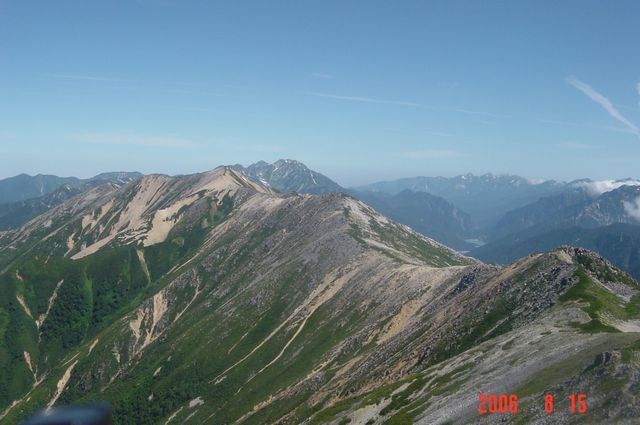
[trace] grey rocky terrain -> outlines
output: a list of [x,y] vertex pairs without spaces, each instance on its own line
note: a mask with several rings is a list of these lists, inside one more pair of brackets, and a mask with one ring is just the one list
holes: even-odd
[[[485,265],[385,217],[364,203],[344,194],[280,194],[226,166],[206,173],[177,177],[150,175],[122,187],[107,184],[75,197],[15,230],[0,234],[0,337],[0,414],[4,423],[16,423],[40,407],[102,399],[112,403],[117,423],[338,423],[494,423],[501,420],[517,423],[573,422],[604,423],[639,417],[630,406],[638,395],[636,386],[640,311],[638,283],[591,251],[567,247],[527,257],[507,266]],[[579,416],[567,414],[562,402],[553,418],[540,413],[540,397],[550,390],[565,398],[570,391],[589,394],[589,413]],[[479,392],[519,394],[521,412],[505,418],[477,415]]]

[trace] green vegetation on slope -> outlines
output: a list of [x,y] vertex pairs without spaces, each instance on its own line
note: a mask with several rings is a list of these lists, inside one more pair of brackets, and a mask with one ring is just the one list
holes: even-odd
[[504,298],[500,298],[494,304],[492,308],[477,321],[466,318],[460,329],[467,330],[458,337],[452,340],[444,339],[435,346],[429,354],[427,365],[431,365],[439,363],[452,357],[472,347],[477,344],[495,337],[512,330],[512,319],[511,314],[516,306]]
[[[401,262],[400,258],[391,251],[372,244],[367,244],[366,239],[373,239],[399,252],[405,253],[434,267],[442,267],[472,264],[472,260],[464,258],[447,248],[428,241],[397,224],[392,222],[380,223],[372,211],[363,208],[362,212],[368,217],[368,230],[355,223],[351,223],[348,233],[360,243],[378,251],[395,260]],[[349,208],[344,208],[343,213],[348,219],[351,214]]]
[[[166,273],[197,251],[208,231],[195,222],[165,242],[148,247],[123,246],[103,249],[97,253],[75,261],[61,257],[35,256],[19,262],[0,276],[0,410],[31,389],[36,371],[40,377],[45,371],[57,366],[60,360],[122,316],[159,288]],[[209,226],[214,226],[225,220],[234,205],[230,197],[225,197],[219,206],[210,209]],[[33,372],[27,368],[25,351],[32,362]],[[20,300],[24,301],[26,307],[21,307]],[[36,319],[42,322],[38,328]]]
[[609,316],[619,320],[627,320],[640,317],[640,295],[633,296],[629,302],[625,303],[616,295],[603,287],[592,279],[583,267],[581,265],[575,273],[579,281],[558,299],[562,302],[576,301],[586,303],[586,306],[582,308],[591,318],[589,322],[575,325],[586,333],[607,332],[619,332],[616,328],[603,324],[603,316]]

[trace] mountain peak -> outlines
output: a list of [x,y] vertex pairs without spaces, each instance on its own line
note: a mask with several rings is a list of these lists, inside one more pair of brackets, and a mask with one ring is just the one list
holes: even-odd
[[274,193],[271,189],[250,179],[227,165],[202,173],[174,177],[162,174],[145,175],[128,185],[119,185],[111,182],[97,186],[69,200],[33,220],[15,233],[16,243],[26,243],[34,238],[42,239],[40,245],[47,246],[49,250],[76,259],[82,258],[94,253],[106,246],[137,244],[149,246],[164,242],[175,228],[196,223],[206,227],[213,219],[213,215],[224,203],[231,204],[241,201],[245,196],[258,193],[267,194]]
[[254,180],[281,192],[287,192],[310,193],[314,194],[345,191],[344,189],[327,177],[317,172],[310,169],[303,163],[292,159],[280,159],[271,164],[264,161],[259,161],[246,167],[238,166],[232,167]]
[[274,162],[274,166],[276,164],[287,164],[300,165],[305,167],[306,168],[307,168],[306,165],[305,165],[301,162],[293,159],[283,158],[284,159],[280,159]]

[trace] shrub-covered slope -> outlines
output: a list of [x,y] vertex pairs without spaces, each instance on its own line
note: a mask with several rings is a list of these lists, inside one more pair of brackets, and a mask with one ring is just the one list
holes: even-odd
[[[520,391],[531,398],[551,385],[567,386],[581,378],[605,404],[612,400],[590,373],[615,377],[618,363],[634,369],[639,314],[636,282],[589,251],[567,248],[526,258],[506,267],[480,264],[385,218],[361,202],[343,194],[278,196],[225,168],[211,174],[156,181],[144,208],[133,209],[150,190],[144,181],[85,201],[85,206],[63,204],[56,214],[37,219],[58,222],[49,242],[30,239],[38,227],[34,222],[8,236],[16,251],[2,276],[0,316],[1,378],[11,387],[0,395],[0,412],[5,423],[14,423],[43,406],[101,399],[113,404],[117,424],[187,423],[435,423],[475,421],[477,391]],[[108,219],[100,216],[107,204],[120,205]],[[602,362],[585,371],[598,355],[620,363]],[[54,245],[73,236],[74,248]],[[85,249],[107,238],[107,242],[88,254]],[[631,377],[626,396],[635,395]],[[490,359],[509,358],[497,366]],[[175,207],[194,198],[187,208]],[[572,362],[574,368],[565,369],[562,362]],[[160,224],[162,239],[154,230]]]

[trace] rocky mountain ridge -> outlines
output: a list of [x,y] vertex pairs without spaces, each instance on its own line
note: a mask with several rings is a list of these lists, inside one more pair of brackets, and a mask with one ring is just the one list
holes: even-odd
[[[180,177],[150,176],[120,188],[105,186],[76,197],[15,231],[0,234],[0,254],[6,271],[0,275],[0,413],[5,423],[16,423],[35,408],[104,398],[113,404],[118,423],[412,423],[461,423],[480,420],[475,406],[478,384],[488,391],[519,391],[532,402],[526,417],[536,418],[533,400],[548,387],[580,379],[594,397],[592,423],[624,413],[607,406],[613,396],[626,401],[635,380],[624,383],[625,394],[602,391],[587,369],[596,357],[615,350],[616,368],[606,362],[594,369],[614,380],[619,366],[636,371],[639,284],[593,253],[572,248],[531,256],[506,267],[481,264],[390,220],[358,200],[339,192],[321,195],[278,194],[225,166],[207,173]],[[562,369],[540,385],[535,383],[536,376],[553,367]],[[511,361],[492,371],[491,360],[507,355]],[[562,370],[565,361],[585,368]]]
[[269,186],[281,192],[293,192],[317,194],[321,193],[340,192],[349,194],[363,201],[385,215],[401,223],[408,225],[422,234],[437,240],[455,249],[465,251],[471,249],[475,246],[463,240],[473,228],[472,220],[465,212],[458,209],[443,198],[423,192],[414,192],[409,190],[396,194],[391,195],[384,193],[344,188],[318,172],[311,170],[302,163],[292,160],[279,160],[272,164],[260,161],[245,168],[239,165],[233,167],[256,181]]
[[312,170],[302,163],[298,161],[290,159],[282,159],[270,164],[264,161],[260,161],[250,165],[246,168],[238,164],[233,168],[243,173],[255,180],[280,192],[292,192],[316,194],[334,192],[343,192],[346,190],[327,177],[322,174]]

